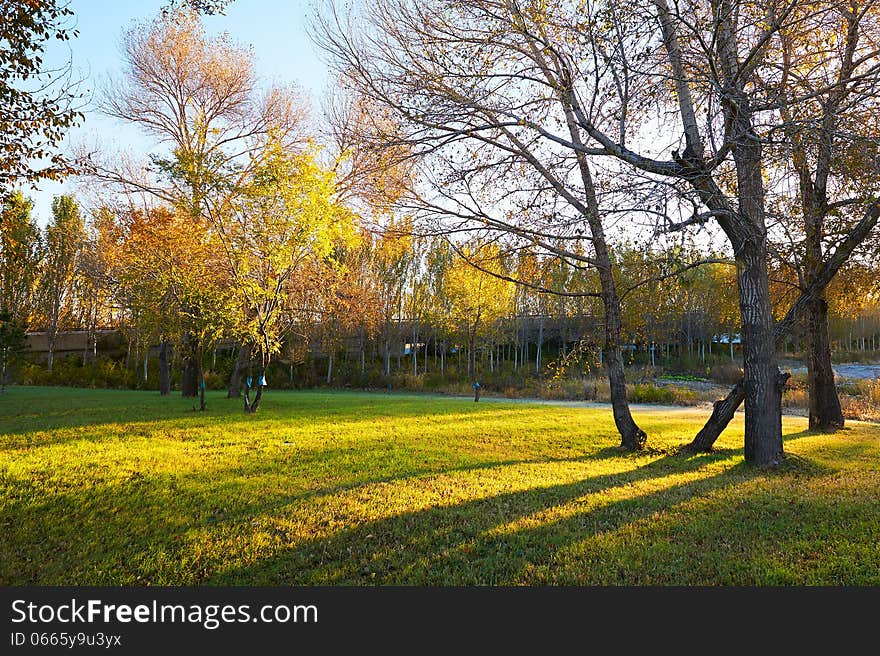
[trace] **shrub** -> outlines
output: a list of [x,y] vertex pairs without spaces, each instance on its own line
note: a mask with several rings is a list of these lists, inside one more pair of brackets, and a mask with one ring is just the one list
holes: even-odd
[[726,362],[728,363],[718,363],[711,366],[708,373],[708,377],[713,381],[727,385],[732,385],[737,383],[742,379],[743,371],[741,367],[734,363]]
[[628,386],[628,400],[633,403],[673,403],[676,399],[675,393],[670,389],[663,387],[659,387],[650,383]]
[[94,362],[84,365],[80,356],[69,356],[55,361],[51,372],[39,365],[32,363],[24,363],[19,372],[19,380],[22,384],[33,385],[65,386],[95,388],[133,388],[137,386],[138,376],[134,370],[126,368],[123,363],[100,355]]
[[804,408],[808,407],[809,398],[808,391],[802,388],[794,387],[796,388],[786,388],[782,397],[782,407]]

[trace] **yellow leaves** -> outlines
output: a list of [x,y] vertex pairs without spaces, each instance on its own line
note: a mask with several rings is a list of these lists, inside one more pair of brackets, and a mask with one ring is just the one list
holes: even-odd
[[477,323],[489,323],[506,315],[512,306],[515,292],[514,284],[496,276],[504,274],[499,249],[494,246],[483,246],[473,243],[462,248],[463,257],[456,257],[447,269],[443,284],[445,296],[449,299],[451,315],[457,320],[466,322],[475,329]]

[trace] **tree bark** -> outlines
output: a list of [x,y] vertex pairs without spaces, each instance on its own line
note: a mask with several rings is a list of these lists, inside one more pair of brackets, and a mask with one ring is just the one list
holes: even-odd
[[766,263],[766,246],[763,240],[757,243],[746,241],[736,258],[743,334],[745,409],[745,429],[744,452],[746,461],[759,466],[777,466],[783,455],[781,427],[781,401],[782,389],[778,385],[778,371],[773,332],[773,320]]
[[158,360],[159,358],[159,387],[160,395],[164,396],[169,394],[171,390],[171,372],[168,354],[168,342],[163,339],[160,342]]
[[828,329],[827,302],[819,296],[807,307],[807,319],[809,340],[808,369],[809,401],[809,428],[830,431],[842,428],[845,424],[840,402],[837,392],[831,360],[831,349]]

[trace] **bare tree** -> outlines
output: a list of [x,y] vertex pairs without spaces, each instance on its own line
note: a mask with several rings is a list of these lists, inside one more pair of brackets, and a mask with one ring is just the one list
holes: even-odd
[[[876,2],[837,2],[818,7],[804,6],[795,9],[796,19],[780,27],[779,38],[773,41],[778,69],[772,78],[760,79],[769,101],[777,106],[781,122],[777,133],[768,133],[771,143],[778,140],[775,183],[780,188],[779,217],[789,240],[780,247],[783,263],[795,271],[799,290],[813,284],[827,256],[827,250],[851,231],[862,210],[870,203],[878,171],[878,136],[875,119],[880,111],[880,68],[878,64],[880,25]],[[806,314],[808,341],[809,427],[826,430],[843,427],[844,419],[835,384],[831,360],[827,302],[821,293],[809,304]],[[802,71],[804,60],[813,60],[817,63],[807,75]],[[834,34],[834,40],[819,38]]]
[[[336,56],[340,69],[359,91],[394,109],[410,129],[405,138],[424,153],[423,173],[433,197],[415,191],[413,207],[468,224],[478,223],[522,237],[578,265],[595,267],[601,274],[609,352],[616,353],[614,308],[617,304],[601,206],[620,207],[611,199],[632,193],[633,180],[652,181],[655,196],[661,198],[665,230],[681,230],[713,222],[724,234],[735,259],[743,339],[746,461],[763,466],[776,466],[782,457],[781,394],[787,377],[778,371],[768,270],[773,222],[765,177],[775,157],[774,135],[785,135],[779,97],[788,89],[787,109],[795,112],[824,88],[812,68],[790,72],[818,80],[811,93],[779,76],[781,43],[786,30],[802,29],[818,41],[825,36],[820,22],[811,26],[805,18],[840,8],[840,2],[801,3],[791,0],[743,3],[732,0],[692,0],[671,5],[665,0],[642,3],[545,3],[504,0],[465,3],[452,0],[419,5],[402,0],[373,0],[357,22],[370,28],[361,36],[335,14],[320,25],[321,44]],[[813,298],[848,249],[841,243],[811,275],[801,297]],[[876,68],[876,57],[868,47],[847,79],[829,84],[856,87]],[[577,238],[590,244],[589,256],[569,247]],[[600,193],[593,178],[599,169],[607,174]],[[590,227],[587,235],[573,233],[578,221]],[[870,223],[873,210],[865,203],[865,222]],[[608,364],[613,390],[615,377],[613,359]],[[541,224],[534,220],[540,214],[554,218]],[[806,305],[799,300],[792,308],[799,313]],[[710,431],[724,426],[713,418]]]
[[[541,250],[581,268],[597,270],[602,292],[577,292],[602,297],[605,313],[605,363],[611,386],[614,418],[625,448],[638,449],[647,437],[633,420],[627,403],[624,370],[619,351],[620,311],[610,247],[604,229],[595,177],[577,120],[581,99],[566,92],[573,83],[572,70],[563,69],[549,48],[554,38],[572,34],[513,3],[483,2],[448,2],[427,6],[416,2],[380,0],[370,3],[363,16],[342,17],[333,9],[316,23],[316,41],[333,56],[340,71],[357,94],[392,112],[400,131],[386,146],[406,145],[406,152],[417,159],[421,183],[409,186],[396,205],[401,211],[413,214],[442,232],[473,231],[502,234]],[[573,74],[591,94],[597,90],[580,72]],[[354,29],[355,22],[371,27],[369,31]],[[561,127],[564,137],[554,134]]]

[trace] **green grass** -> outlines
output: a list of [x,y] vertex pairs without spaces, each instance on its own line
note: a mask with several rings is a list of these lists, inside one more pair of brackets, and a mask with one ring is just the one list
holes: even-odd
[[620,451],[609,409],[366,393],[268,392],[258,415],[245,417],[235,402],[210,393],[207,413],[192,412],[192,401],[145,392],[12,387],[0,399],[0,584],[94,585],[477,584],[880,584],[880,425],[851,422],[848,430],[832,435],[806,432],[803,418],[785,419],[787,462],[780,472],[759,471],[742,463],[742,416],[723,434],[715,453],[679,457],[673,450],[693,436],[706,412],[693,409],[636,411],[636,418],[650,435],[650,450],[634,455]]

